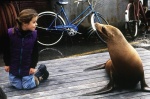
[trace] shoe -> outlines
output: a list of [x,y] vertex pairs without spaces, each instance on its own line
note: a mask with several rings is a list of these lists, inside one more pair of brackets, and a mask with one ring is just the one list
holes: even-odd
[[44,73],[43,77],[42,75],[43,80],[47,80],[47,79],[49,76],[49,72],[46,70]]
[[47,70],[46,66],[43,64],[41,64],[38,68],[37,72],[34,74],[38,79],[40,82],[47,79],[49,76],[49,72]]
[[42,64],[38,67],[38,71],[42,72],[43,74],[45,70],[46,71],[47,68],[46,67],[44,64]]

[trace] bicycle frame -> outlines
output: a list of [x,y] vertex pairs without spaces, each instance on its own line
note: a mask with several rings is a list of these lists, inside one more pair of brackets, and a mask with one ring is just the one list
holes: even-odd
[[[51,27],[53,23],[54,22],[56,22],[54,21],[58,18],[56,17],[50,25],[47,30],[60,30],[64,31],[64,27],[65,29],[69,28],[72,28],[77,31],[78,31],[78,28],[77,28],[84,20],[84,19],[92,13],[94,12],[96,14],[94,9],[93,8],[91,4],[89,4],[89,6],[76,17],[71,21],[69,21],[69,19],[63,7],[61,5],[61,8],[59,12],[58,11],[57,16],[60,16],[62,14],[63,14],[67,23],[66,25],[62,25],[56,26],[55,27],[51,29]],[[80,21],[75,25],[74,22],[76,22],[81,16],[85,14],[89,9],[90,11],[83,17],[82,17]]]

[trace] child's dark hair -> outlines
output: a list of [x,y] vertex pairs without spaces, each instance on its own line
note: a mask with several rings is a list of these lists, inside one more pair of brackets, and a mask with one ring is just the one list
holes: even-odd
[[16,20],[16,27],[20,28],[23,22],[24,23],[29,23],[32,19],[34,17],[38,16],[38,13],[33,9],[26,9],[22,10],[19,14],[19,15]]

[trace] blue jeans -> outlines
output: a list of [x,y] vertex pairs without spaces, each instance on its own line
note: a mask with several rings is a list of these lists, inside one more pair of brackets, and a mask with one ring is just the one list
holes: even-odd
[[9,74],[9,78],[11,85],[18,89],[32,89],[36,87],[35,78],[34,80],[34,75],[25,76],[20,78],[21,77],[17,77],[13,75],[10,73]]

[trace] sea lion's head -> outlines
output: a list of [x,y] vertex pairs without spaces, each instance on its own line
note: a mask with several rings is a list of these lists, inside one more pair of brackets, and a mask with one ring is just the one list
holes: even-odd
[[95,23],[95,27],[97,31],[100,35],[106,42],[111,41],[115,39],[118,39],[123,37],[123,36],[120,30],[115,27],[111,25],[107,25],[98,23]]

